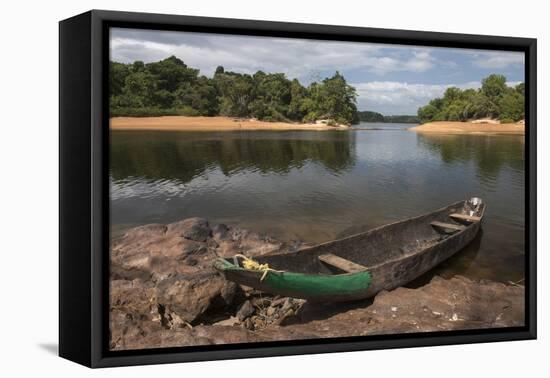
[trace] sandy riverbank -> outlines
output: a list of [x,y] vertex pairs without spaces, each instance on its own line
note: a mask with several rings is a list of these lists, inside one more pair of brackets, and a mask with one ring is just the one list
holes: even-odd
[[167,116],[160,117],[115,117],[110,119],[110,128],[113,130],[147,130],[170,131],[227,131],[250,130],[341,130],[349,129],[347,126],[331,126],[320,124],[310,124],[275,122],[268,122],[250,119],[240,119],[220,116],[212,117]]
[[461,134],[469,133],[474,134],[517,134],[521,135],[525,134],[525,125],[520,123],[502,124],[477,123],[469,122],[455,122],[444,121],[440,122],[431,122],[408,129],[415,132],[432,133]]

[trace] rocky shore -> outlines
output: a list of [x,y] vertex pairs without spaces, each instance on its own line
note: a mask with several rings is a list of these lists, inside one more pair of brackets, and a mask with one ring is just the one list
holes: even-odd
[[459,275],[448,280],[435,276],[427,285],[417,288],[402,288],[378,294],[373,300],[342,304],[316,304],[296,299],[272,296],[227,281],[212,269],[212,262],[218,257],[230,257],[237,253],[252,257],[274,252],[292,252],[303,246],[300,242],[283,242],[242,229],[228,227],[222,224],[212,225],[200,218],[190,218],[167,225],[153,224],[134,228],[111,242],[110,325],[110,346],[112,350],[270,341],[447,330],[518,326],[524,323],[524,287],[488,281],[475,282]]

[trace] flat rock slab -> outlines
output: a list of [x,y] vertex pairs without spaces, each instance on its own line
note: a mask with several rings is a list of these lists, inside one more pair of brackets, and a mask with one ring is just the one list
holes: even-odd
[[297,317],[289,319],[282,327],[287,331],[292,330],[298,333],[313,334],[319,337],[335,337],[454,330],[520,326],[524,326],[524,288],[495,282],[484,281],[476,282],[461,276],[456,276],[448,280],[436,276],[426,285],[417,289],[399,288],[389,292],[380,292],[371,303],[339,305],[306,304]]

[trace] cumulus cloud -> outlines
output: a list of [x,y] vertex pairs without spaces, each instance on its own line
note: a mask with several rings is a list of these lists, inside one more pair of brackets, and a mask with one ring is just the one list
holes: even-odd
[[416,114],[417,108],[424,105],[431,99],[442,96],[446,89],[450,87],[458,87],[462,89],[473,88],[479,88],[481,84],[478,82],[470,82],[459,84],[413,84],[405,82],[387,81],[372,81],[374,82],[356,83],[351,84],[356,88],[359,99],[358,109],[367,109],[379,111],[388,114]]
[[131,62],[138,60],[149,62],[165,58],[169,55],[176,55],[185,61],[188,65],[199,68],[204,75],[211,76],[220,63],[230,70],[246,73],[251,73],[258,70],[284,72],[290,77],[304,78],[316,71],[331,70],[364,70],[381,75],[393,72],[424,72],[433,67],[435,61],[428,49],[420,47],[389,47],[385,45],[345,42],[276,38],[270,38],[266,44],[266,37],[259,37],[172,32],[113,29],[111,33],[111,59],[122,62]]
[[490,69],[503,68],[514,65],[524,65],[524,53],[518,52],[480,52],[474,54],[473,64],[478,67]]

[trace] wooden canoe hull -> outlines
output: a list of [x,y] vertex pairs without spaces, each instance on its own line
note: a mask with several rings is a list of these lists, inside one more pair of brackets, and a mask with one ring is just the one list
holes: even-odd
[[262,279],[263,272],[247,270],[230,263],[220,258],[215,264],[215,268],[223,273],[228,280],[262,291],[289,297],[305,299],[312,301],[349,301],[364,298],[372,280],[370,272],[366,271],[349,274],[329,275],[316,275],[300,273],[268,271]]
[[[369,298],[384,290],[391,290],[407,284],[435,267],[468,245],[478,233],[485,210],[485,204],[478,212],[479,221],[463,222],[451,216],[463,211],[466,201],[459,201],[437,211],[376,228],[366,232],[304,249],[293,253],[281,253],[261,256],[255,259],[262,264],[268,264],[273,269],[267,272],[248,270],[222,259],[215,264],[215,268],[224,274],[228,280],[263,291],[281,295],[317,301],[348,301]],[[344,273],[325,264],[318,258],[328,253],[365,266],[365,271],[352,273]],[[447,224],[452,230],[450,234],[440,231],[434,224]]]
[[456,235],[451,236],[443,242],[427,248],[420,253],[409,256],[371,268],[370,271],[373,277],[372,284],[365,293],[365,298],[373,296],[383,290],[391,290],[401,286],[405,285],[429,271],[458,252],[471,243],[479,231],[480,223],[478,223]]

